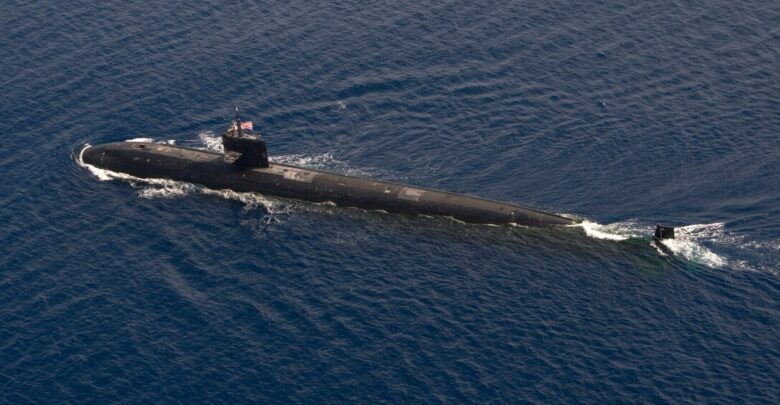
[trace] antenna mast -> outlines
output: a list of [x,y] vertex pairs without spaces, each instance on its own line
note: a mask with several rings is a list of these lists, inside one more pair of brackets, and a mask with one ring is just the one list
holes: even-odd
[[241,123],[239,117],[239,111],[238,107],[235,107],[235,122],[236,130],[239,136],[243,135],[242,134]]

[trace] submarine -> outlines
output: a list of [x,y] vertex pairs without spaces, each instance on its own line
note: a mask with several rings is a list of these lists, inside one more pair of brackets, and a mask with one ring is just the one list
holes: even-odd
[[237,107],[235,117],[222,136],[223,153],[152,142],[117,142],[85,147],[80,154],[82,162],[99,168],[143,178],[167,179],[198,184],[211,189],[227,189],[239,192],[251,192],[318,203],[333,203],[339,206],[408,214],[450,217],[463,222],[482,224],[513,224],[532,227],[548,227],[574,225],[579,221],[564,216],[510,203],[393,182],[368,179],[306,168],[269,162],[266,143],[259,134],[254,133],[251,121],[240,121]]

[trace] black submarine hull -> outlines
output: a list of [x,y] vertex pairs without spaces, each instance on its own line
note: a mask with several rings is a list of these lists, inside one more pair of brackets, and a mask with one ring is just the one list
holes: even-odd
[[82,162],[106,170],[128,174],[140,178],[161,178],[199,184],[212,189],[228,189],[240,192],[251,192],[315,202],[330,202],[343,206],[402,213],[452,217],[463,222],[490,224],[514,224],[539,227],[568,225],[575,224],[574,220],[562,216],[512,204],[494,201],[471,196],[383,181],[366,179],[286,165],[271,163],[269,167],[242,170],[224,162],[222,154],[214,152],[168,145],[142,142],[121,142],[86,147],[81,153]]

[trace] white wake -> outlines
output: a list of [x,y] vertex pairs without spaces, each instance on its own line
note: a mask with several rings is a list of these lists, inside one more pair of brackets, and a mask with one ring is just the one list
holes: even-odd
[[[722,268],[727,267],[739,269],[748,269],[752,268],[743,260],[729,260],[723,255],[713,251],[713,246],[717,246],[746,249],[754,242],[744,242],[744,237],[726,231],[724,222],[718,222],[709,224],[694,224],[685,226],[675,227],[675,238],[660,241],[667,250],[678,257],[714,268]],[[572,226],[582,228],[587,236],[598,239],[618,241],[622,241],[634,238],[646,240],[662,255],[666,255],[665,249],[660,249],[652,238],[656,225],[642,224],[633,220],[603,225],[588,220]]]

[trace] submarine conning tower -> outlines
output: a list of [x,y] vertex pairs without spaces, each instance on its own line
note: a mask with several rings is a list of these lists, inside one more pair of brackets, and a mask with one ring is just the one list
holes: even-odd
[[237,107],[235,118],[231,125],[222,136],[222,140],[224,151],[224,158],[225,162],[231,164],[240,170],[244,170],[254,168],[265,168],[269,167],[266,143],[257,135],[245,132],[253,130],[251,121],[245,122],[240,121]]

